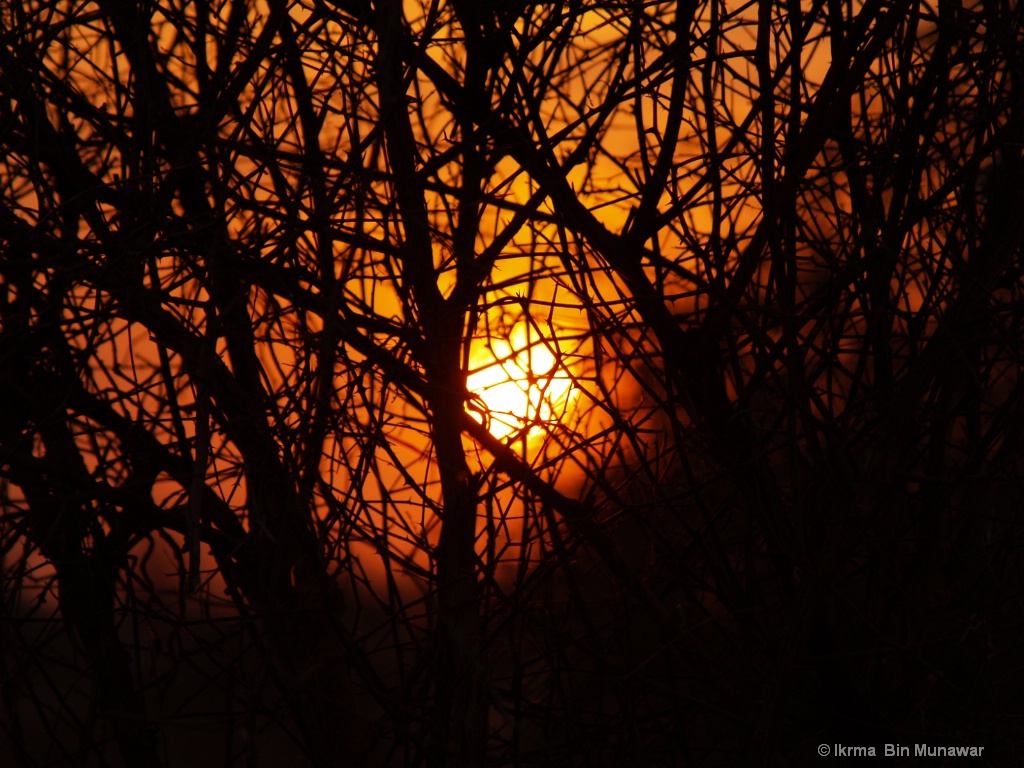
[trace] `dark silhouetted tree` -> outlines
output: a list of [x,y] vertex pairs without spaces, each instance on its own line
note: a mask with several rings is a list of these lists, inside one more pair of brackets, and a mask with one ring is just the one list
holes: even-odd
[[16,765],[607,766],[801,765],[824,743],[959,743],[1021,758],[1022,464],[1024,61],[1020,10],[1013,0],[932,3],[835,0],[760,2],[281,0],[23,0],[0,7],[0,540],[4,561],[0,642],[1,756]]

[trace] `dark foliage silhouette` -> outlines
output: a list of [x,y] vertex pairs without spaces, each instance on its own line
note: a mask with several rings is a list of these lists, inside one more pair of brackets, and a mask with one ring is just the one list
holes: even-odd
[[4,559],[0,647],[0,756],[14,765],[613,766],[804,765],[820,743],[985,745],[985,764],[1017,764],[1021,756],[1022,462],[1024,47],[1016,2],[849,2],[401,2],[397,0],[27,0],[0,6],[0,543]]

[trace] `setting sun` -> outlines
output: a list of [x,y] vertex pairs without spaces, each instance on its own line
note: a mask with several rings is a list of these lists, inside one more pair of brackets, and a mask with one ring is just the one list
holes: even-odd
[[386,0],[0,0],[0,667],[0,764],[146,767],[451,768],[508,765],[798,765],[875,748],[890,754],[1024,752],[1018,673],[1024,572],[1012,555],[1024,540],[1021,340],[1024,323],[1024,85],[1023,15],[1016,0],[775,2],[582,0],[554,3]]
[[467,387],[481,402],[488,418],[472,407],[469,412],[497,438],[523,437],[532,438],[541,434],[546,426],[553,425],[563,418],[575,399],[571,375],[559,361],[557,342],[550,338],[542,338],[536,329],[524,323],[518,323],[507,339],[491,340],[474,355],[474,366],[467,380]]

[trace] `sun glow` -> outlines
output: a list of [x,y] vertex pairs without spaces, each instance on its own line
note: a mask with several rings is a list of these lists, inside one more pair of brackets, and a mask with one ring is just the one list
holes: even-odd
[[467,389],[476,396],[478,408],[470,407],[469,411],[476,420],[486,425],[491,434],[502,440],[531,439],[538,437],[562,420],[575,403],[577,394],[571,374],[565,366],[557,341],[550,337],[543,337],[534,325],[521,322],[515,326],[507,339],[491,339],[473,355],[473,367],[467,379]]

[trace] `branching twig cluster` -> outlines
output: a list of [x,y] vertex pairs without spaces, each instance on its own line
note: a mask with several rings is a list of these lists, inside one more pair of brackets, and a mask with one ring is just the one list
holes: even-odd
[[[0,540],[4,561],[0,648],[2,751],[21,765],[232,765],[300,758],[311,765],[799,765],[818,743],[959,741],[1013,754],[1019,675],[1021,417],[1024,55],[1015,3],[761,2],[404,2],[397,0],[27,0],[0,8]],[[549,361],[517,382],[529,412],[513,413],[466,387],[470,373]]]

